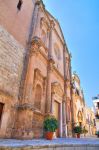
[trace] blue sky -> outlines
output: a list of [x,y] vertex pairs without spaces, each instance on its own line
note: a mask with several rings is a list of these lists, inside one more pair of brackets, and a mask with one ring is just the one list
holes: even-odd
[[92,97],[97,95],[98,93],[99,95],[99,0],[43,0],[47,10],[49,10],[52,15],[57,18],[60,23],[66,41],[68,46],[69,51],[72,53],[72,70],[77,72],[79,76],[81,81],[81,85],[84,91],[85,98],[86,102],[87,105],[91,107],[92,105]]

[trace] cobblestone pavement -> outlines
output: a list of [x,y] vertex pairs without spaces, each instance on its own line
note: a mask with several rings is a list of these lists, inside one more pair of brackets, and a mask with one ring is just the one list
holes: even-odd
[[55,145],[53,146],[58,145],[73,145],[71,146],[76,145],[95,145],[99,146],[99,139],[97,138],[81,138],[79,139],[75,138],[56,138],[58,139],[54,139],[50,141],[51,140],[41,139],[26,140],[22,140],[8,139],[0,139],[0,147],[4,146],[7,147],[16,147],[31,146],[50,146]]

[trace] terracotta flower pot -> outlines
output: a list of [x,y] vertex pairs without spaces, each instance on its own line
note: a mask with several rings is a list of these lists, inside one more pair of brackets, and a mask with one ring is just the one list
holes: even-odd
[[53,136],[54,132],[46,132],[45,136],[47,140],[52,140],[53,138]]
[[80,134],[78,132],[77,137],[78,138],[80,138]]

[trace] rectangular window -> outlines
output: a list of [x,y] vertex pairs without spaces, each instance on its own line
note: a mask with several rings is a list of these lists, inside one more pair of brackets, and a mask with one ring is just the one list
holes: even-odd
[[3,112],[4,104],[2,103],[0,103],[0,124],[1,126],[1,121]]

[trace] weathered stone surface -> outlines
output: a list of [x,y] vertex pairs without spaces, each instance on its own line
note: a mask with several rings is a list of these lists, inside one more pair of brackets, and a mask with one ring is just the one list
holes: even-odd
[[1,25],[0,28],[0,90],[1,90],[9,94],[15,98],[19,97],[18,96],[19,89],[20,83],[22,72],[23,66],[24,52],[24,48],[15,40],[13,36],[11,36]]
[[[38,138],[43,136],[43,121],[46,115],[54,115],[57,119],[59,123],[59,136],[62,137],[64,132],[64,136],[69,135],[66,131],[67,125],[66,116],[67,112],[66,107],[66,96],[64,100],[63,99],[63,95],[67,93],[66,85],[64,88],[66,76],[70,77],[70,59],[67,67],[66,63],[65,58],[70,55],[66,48],[65,41],[61,30],[58,22],[46,11],[42,1],[36,0],[24,0],[21,11],[17,11],[17,0],[10,0],[8,3],[8,0],[5,0],[5,2],[1,1],[0,10],[0,22],[2,26],[0,26],[0,103],[4,105],[4,108],[1,115],[0,120],[1,124],[0,133],[0,137],[7,138],[17,138],[30,139],[34,137]],[[68,111],[68,116],[72,112]],[[67,73],[66,68],[69,68]],[[63,49],[65,44],[65,50]],[[52,97],[52,92],[53,94],[53,100]],[[65,101],[64,106],[63,101]],[[68,129],[71,130],[71,128]]]

